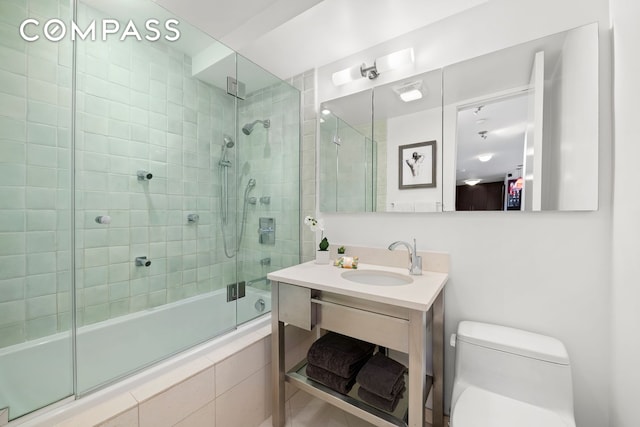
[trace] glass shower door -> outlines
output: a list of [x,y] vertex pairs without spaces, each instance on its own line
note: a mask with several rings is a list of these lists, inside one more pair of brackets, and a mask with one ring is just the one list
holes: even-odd
[[47,17],[69,22],[72,14],[67,1],[32,2],[2,1],[0,5],[0,127],[0,419],[7,415],[11,420],[62,399],[73,394],[72,344],[71,169],[71,119],[72,45],[66,41],[54,43],[42,37],[42,28],[29,27],[29,34],[40,34],[37,41],[27,42],[21,38],[17,30],[26,17]]
[[300,94],[298,90],[274,76],[242,56],[238,56],[237,68],[238,84],[244,88],[244,96],[238,98],[238,164],[242,166],[237,169],[238,195],[237,199],[239,248],[237,263],[239,284],[246,286],[245,297],[238,300],[238,323],[243,323],[269,312],[271,308],[269,284],[266,277],[269,272],[299,263],[300,257],[299,225],[300,216]]
[[[174,42],[111,38],[106,41],[78,41],[76,156],[77,362],[78,395],[85,394],[235,327],[235,301],[227,302],[225,274],[235,262],[222,255],[217,212],[220,181],[219,167],[224,140],[235,138],[235,99],[226,92],[227,75],[235,78],[235,53],[185,22],[180,21],[181,39]],[[131,11],[122,11],[122,4],[79,2],[78,23],[83,29],[90,22],[121,15],[120,27],[124,28],[131,15],[138,28],[144,28],[144,19],[152,17],[164,21],[175,18],[151,0],[131,3]],[[236,219],[232,209],[228,214],[231,221]],[[236,184],[230,173],[230,189]]]

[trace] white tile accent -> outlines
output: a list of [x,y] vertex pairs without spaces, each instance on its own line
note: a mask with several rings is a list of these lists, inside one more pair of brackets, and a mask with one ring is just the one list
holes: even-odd
[[[138,403],[129,393],[124,393],[113,397],[103,402],[98,403],[92,407],[91,411],[86,411],[54,425],[58,427],[92,426],[97,425],[106,421],[105,425],[118,425],[113,422],[119,420],[127,420],[132,419],[131,415],[127,415],[126,418],[121,418],[120,414],[127,414],[133,410],[137,416],[137,407]],[[129,424],[120,424],[124,426]],[[114,421],[110,424],[107,422]]]
[[139,413],[140,427],[151,427],[172,426],[183,419],[185,414],[189,414],[195,412],[215,399],[214,372],[214,368],[209,368],[201,373],[190,378],[178,384],[146,401],[141,402],[139,408]]
[[238,425],[251,426],[259,425],[270,413],[271,400],[270,391],[271,377],[270,364],[258,371],[216,399],[216,427],[237,427]]
[[216,372],[216,398],[224,393],[267,365],[270,361],[270,339],[262,339],[236,354],[218,363],[215,368]]
[[190,415],[179,423],[174,426],[176,427],[215,427],[215,402],[211,402],[202,408]]

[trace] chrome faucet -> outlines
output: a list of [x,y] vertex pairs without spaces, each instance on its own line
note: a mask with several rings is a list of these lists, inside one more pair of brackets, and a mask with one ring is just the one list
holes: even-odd
[[417,255],[416,239],[413,239],[413,248],[409,243],[402,241],[396,241],[389,245],[388,249],[393,250],[400,245],[404,245],[408,249],[409,253],[409,275],[422,275],[422,257]]

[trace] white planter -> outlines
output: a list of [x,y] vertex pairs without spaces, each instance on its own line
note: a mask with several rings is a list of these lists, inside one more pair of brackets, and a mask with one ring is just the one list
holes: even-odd
[[315,262],[317,264],[328,264],[330,260],[330,253],[327,249],[327,251],[316,251],[316,255]]

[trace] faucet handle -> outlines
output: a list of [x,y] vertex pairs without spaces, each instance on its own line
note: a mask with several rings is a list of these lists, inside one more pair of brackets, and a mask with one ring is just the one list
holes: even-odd
[[417,255],[417,247],[416,238],[413,238],[413,250],[411,256],[411,260],[410,275],[422,275],[422,256]]
[[422,256],[414,255],[412,261],[410,274],[413,275],[422,275]]

